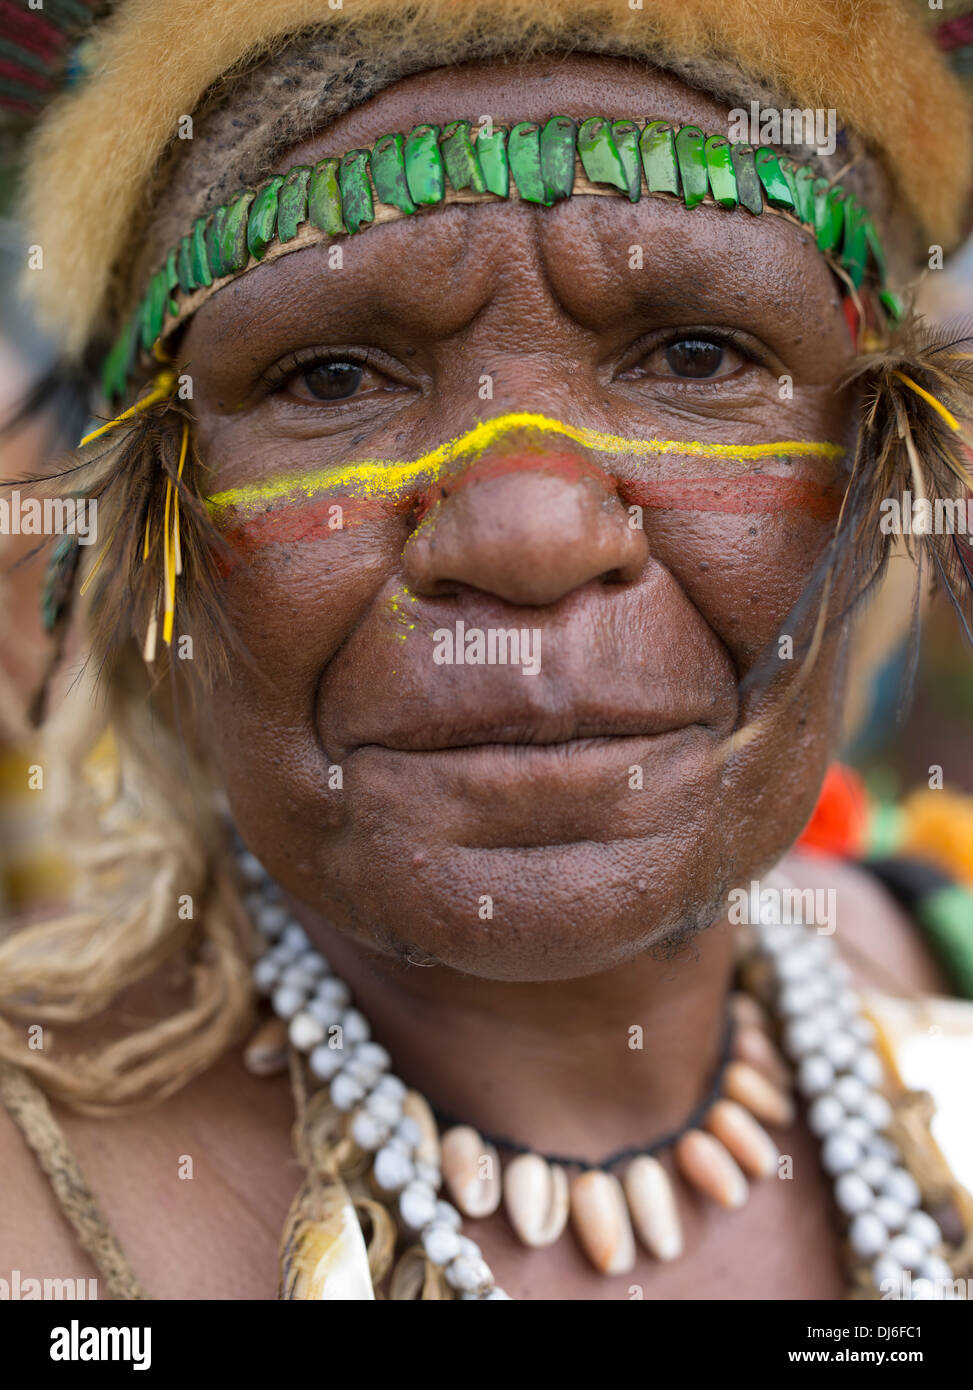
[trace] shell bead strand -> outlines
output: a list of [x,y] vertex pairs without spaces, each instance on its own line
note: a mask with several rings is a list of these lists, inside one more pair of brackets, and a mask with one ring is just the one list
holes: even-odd
[[[649,1153],[629,1159],[621,1182],[609,1168],[587,1168],[569,1182],[563,1163],[524,1151],[503,1170],[496,1146],[469,1125],[453,1125],[441,1135],[426,1099],[393,1074],[388,1050],[371,1039],[369,1023],[281,901],[279,892],[252,854],[240,852],[238,866],[254,921],[268,948],[252,968],[255,986],[270,1001],[275,1017],[262,1024],[247,1049],[248,1066],[258,1075],[279,1072],[285,1031],[292,1048],[306,1057],[310,1075],[327,1086],[332,1106],[347,1115],[347,1134],[369,1160],[371,1187],[396,1213],[460,1299],[506,1300],[475,1242],[461,1233],[462,1215],[485,1218],[503,1204],[514,1231],[528,1248],[556,1242],[570,1218],[577,1239],[595,1268],[606,1275],[626,1273],[636,1264],[636,1240],[660,1262],[675,1259],[683,1250],[683,1234],[673,1184],[664,1166]],[[830,940],[812,936],[801,926],[757,924],[758,949],[771,969],[786,1052],[797,1068],[797,1087],[808,1098],[807,1125],[820,1141],[822,1167],[833,1177],[835,1207],[847,1222],[847,1244],[856,1260],[869,1262],[877,1290],[890,1278],[901,1279],[909,1297],[952,1297],[939,1224],[921,1208],[921,1191],[885,1132],[893,1111],[877,1087],[883,1071],[873,1047],[874,1033]],[[699,1122],[671,1141],[677,1168],[692,1186],[726,1209],[740,1208],[748,1199],[748,1182],[775,1172],[778,1150],[761,1124],[787,1125],[795,1116],[786,1088],[787,1069],[767,1031],[771,1021],[749,995],[733,996],[733,1012],[749,1039],[722,1071],[722,1097],[710,1103]],[[453,1203],[439,1198],[444,1179]],[[904,1281],[907,1270],[919,1281],[914,1287]]]

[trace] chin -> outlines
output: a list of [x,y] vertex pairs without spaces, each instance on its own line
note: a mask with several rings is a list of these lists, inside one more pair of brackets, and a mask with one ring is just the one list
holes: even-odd
[[717,843],[704,852],[698,842],[675,847],[669,838],[481,848],[429,844],[402,854],[398,873],[366,853],[372,870],[356,883],[349,880],[355,857],[345,861],[344,884],[354,902],[353,920],[344,922],[328,903],[321,913],[339,929],[387,955],[415,963],[436,964],[483,979],[524,982],[580,978],[622,966],[643,954],[667,958],[724,914],[729,883]]

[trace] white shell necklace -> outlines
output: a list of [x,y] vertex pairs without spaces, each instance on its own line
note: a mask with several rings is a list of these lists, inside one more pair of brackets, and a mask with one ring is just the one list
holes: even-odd
[[[360,1153],[370,1156],[371,1184],[458,1297],[469,1300],[506,1299],[475,1241],[461,1233],[462,1216],[487,1216],[498,1208],[502,1192],[510,1222],[526,1245],[547,1245],[560,1236],[570,1214],[580,1243],[596,1267],[606,1274],[624,1273],[636,1263],[635,1237],[656,1259],[672,1259],[683,1245],[671,1179],[655,1158],[633,1157],[622,1182],[603,1168],[584,1171],[569,1185],[563,1168],[536,1154],[520,1153],[501,1176],[498,1155],[471,1127],[459,1125],[439,1137],[429,1104],[390,1071],[391,1060],[340,980],[284,905],[279,890],[253,855],[241,849],[236,856],[253,921],[269,947],[254,965],[253,976],[313,1077],[327,1087],[331,1106],[346,1116],[347,1134]],[[922,1207],[919,1187],[887,1133],[893,1110],[880,1089],[884,1070],[872,1045],[875,1034],[830,938],[800,925],[762,920],[754,926],[758,952],[771,970],[784,1050],[796,1068],[796,1086],[807,1102],[807,1124],[820,1141],[820,1164],[834,1182],[834,1197],[854,1260],[869,1264],[876,1293],[901,1286],[900,1298],[951,1298],[953,1273],[943,1257],[943,1231]],[[743,1019],[744,1057],[726,1068],[723,1090],[702,1127],[683,1134],[673,1148],[682,1175],[723,1207],[739,1207],[747,1198],[747,1179],[776,1171],[777,1150],[759,1122],[786,1124],[792,1109],[771,1043]],[[342,1273],[316,1279],[310,1298],[374,1298],[360,1231],[351,1234]],[[456,1205],[439,1197],[444,1178]]]

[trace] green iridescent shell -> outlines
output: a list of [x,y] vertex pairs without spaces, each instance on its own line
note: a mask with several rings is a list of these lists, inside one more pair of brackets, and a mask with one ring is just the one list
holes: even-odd
[[515,124],[510,132],[507,147],[509,165],[519,196],[526,201],[549,205],[553,200],[548,197],[541,166],[540,127],[531,121]]

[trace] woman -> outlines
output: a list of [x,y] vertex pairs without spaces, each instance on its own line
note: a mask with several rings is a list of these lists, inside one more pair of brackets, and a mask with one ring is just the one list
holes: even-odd
[[[845,41],[846,4],[812,3],[787,20],[721,5],[551,6],[541,21],[510,7],[286,4],[220,7],[221,26],[188,4],[125,2],[97,30],[77,88],[44,118],[32,148],[28,197],[45,263],[34,285],[87,387],[99,363],[98,417],[81,446],[82,488],[99,501],[99,554],[61,545],[46,593],[52,628],[69,631],[71,594],[83,586],[92,658],[71,691],[52,697],[50,774],[89,843],[84,905],[66,921],[12,935],[3,946],[5,1097],[114,1297],[270,1297],[281,1226],[283,1297],[654,1298],[833,1298],[965,1275],[969,1212],[847,983],[847,956],[862,987],[944,991],[939,967],[891,899],[861,871],[791,855],[835,747],[853,611],[887,558],[877,506],[909,479],[950,498],[965,485],[955,412],[970,403],[963,361],[901,329],[918,246],[956,243],[970,186],[969,125],[960,88],[903,3],[859,4]],[[3,1155],[23,1200],[3,1217],[20,1267],[78,1267],[76,1246],[18,1133],[9,1126]],[[834,144],[760,134],[738,134],[752,109],[838,113]],[[271,1012],[241,1065],[235,1043],[250,1016],[253,937],[276,943],[253,969]],[[32,1082],[83,1113],[160,1102],[114,1123],[64,1114],[67,1150]],[[928,552],[966,603],[958,551],[928,536]],[[97,1019],[79,1060],[58,1025]],[[293,1085],[304,1185],[288,1156]],[[788,1047],[805,1104],[795,1118],[792,1077],[771,1037]],[[292,1045],[288,1082],[278,1056],[284,1023]],[[26,1034],[51,1022],[54,1039],[31,1049]],[[758,892],[776,925],[753,922]],[[789,927],[795,894],[811,914]],[[902,87],[883,84],[893,53]]]

